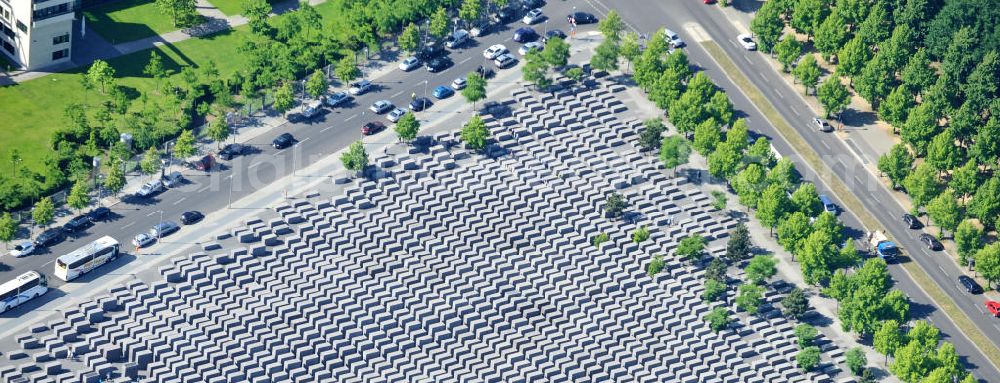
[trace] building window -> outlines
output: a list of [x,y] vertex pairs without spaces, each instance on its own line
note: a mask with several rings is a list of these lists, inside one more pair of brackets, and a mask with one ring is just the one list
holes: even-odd
[[27,33],[27,26],[24,24],[19,20],[17,20],[16,25],[19,30],[23,33]]
[[61,49],[63,50],[59,50],[52,53],[52,61],[57,60],[65,58],[69,56],[69,49]]
[[33,19],[36,21],[42,20],[66,14],[71,12],[70,5],[69,3],[64,3],[53,6],[45,8],[40,9],[33,12]]
[[54,37],[53,40],[53,45],[56,45],[66,43],[70,41],[70,36],[68,33],[63,35]]
[[7,51],[12,55],[16,55],[16,51],[14,46],[11,44],[5,41],[3,43],[3,48]]

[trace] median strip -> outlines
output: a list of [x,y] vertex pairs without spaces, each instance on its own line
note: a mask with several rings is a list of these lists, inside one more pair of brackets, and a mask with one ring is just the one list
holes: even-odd
[[[726,54],[718,44],[713,41],[702,41],[701,45],[721,68],[727,76],[752,102],[802,158],[819,174],[833,174],[832,170],[817,156],[815,152],[802,137],[781,115]],[[916,261],[901,264],[902,267],[913,280],[973,343],[991,363],[1000,368],[1000,351],[979,329],[964,312],[959,309],[941,287],[936,284],[922,267]],[[878,228],[882,227],[878,220],[865,208],[861,202],[839,178],[832,176],[826,178],[831,191],[852,211],[867,228]]]

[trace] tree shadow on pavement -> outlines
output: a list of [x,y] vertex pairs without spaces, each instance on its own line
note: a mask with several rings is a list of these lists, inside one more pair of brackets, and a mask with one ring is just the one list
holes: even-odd
[[752,0],[732,0],[731,3],[732,8],[741,12],[748,13],[753,13],[757,11],[762,5],[764,1]]
[[841,113],[840,120],[845,127],[854,127],[858,128],[867,126],[876,122],[876,116],[874,112],[868,111],[862,111],[852,108],[848,108]]

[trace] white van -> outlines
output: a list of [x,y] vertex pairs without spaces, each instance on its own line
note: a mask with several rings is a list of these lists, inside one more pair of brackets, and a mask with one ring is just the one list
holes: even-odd
[[469,40],[470,34],[469,32],[463,29],[459,29],[450,35],[447,39],[445,44],[447,48],[452,49],[456,47],[460,46]]
[[322,101],[316,100],[318,101],[313,101],[308,104],[304,108],[301,115],[305,118],[312,118],[318,115],[322,108]]

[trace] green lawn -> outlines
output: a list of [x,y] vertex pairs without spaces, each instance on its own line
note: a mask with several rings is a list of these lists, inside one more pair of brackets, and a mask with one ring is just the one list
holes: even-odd
[[96,7],[87,9],[84,13],[88,25],[110,42],[115,44],[135,40],[177,30],[169,17],[164,16],[154,4],[154,0],[120,0]]
[[[69,103],[84,103],[93,107],[107,99],[96,90],[85,92],[80,81],[85,68],[79,68],[67,72],[59,73],[11,86],[0,88],[0,100],[4,100],[1,107],[5,123],[0,124],[0,158],[5,162],[11,149],[17,147],[24,159],[24,164],[33,169],[40,169],[41,158],[52,151],[48,148],[52,132],[64,124],[63,111]],[[249,32],[244,28],[234,30],[198,39],[192,39],[172,45],[161,46],[156,48],[163,57],[165,66],[177,74],[181,65],[201,65],[213,60],[223,76],[228,76],[238,67],[240,55],[235,51],[240,38]],[[140,92],[146,92],[154,97],[152,80],[142,73],[150,54],[148,50],[117,58],[108,62],[115,68],[119,84],[125,87],[129,93],[136,95]]]
[[236,15],[241,13],[242,9],[242,0],[207,0],[222,12],[228,16]]

